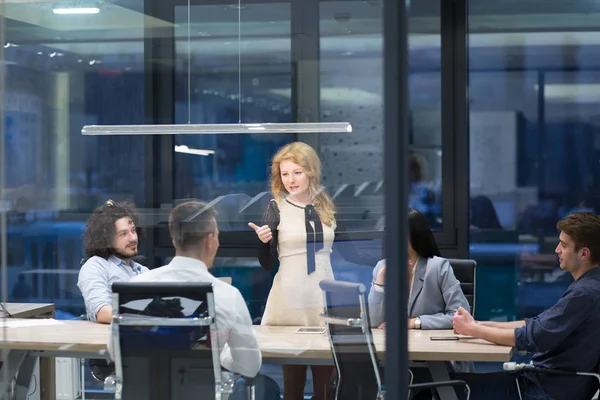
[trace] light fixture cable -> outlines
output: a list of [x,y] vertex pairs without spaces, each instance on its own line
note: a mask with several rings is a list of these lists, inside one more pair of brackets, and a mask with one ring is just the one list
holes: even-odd
[[191,124],[191,0],[188,0],[187,5],[188,5],[187,22],[187,28],[188,50],[187,60],[188,90],[188,124]]
[[242,7],[241,4],[241,0],[238,0],[238,123],[241,124],[242,122],[242,92],[241,81],[242,75],[241,68],[242,70],[241,61],[241,11]]
[[[5,202],[6,194],[6,127],[6,123],[0,123],[0,203],[1,207],[0,212],[0,256],[1,296],[1,300],[4,305],[7,301],[7,297],[8,286],[7,281],[8,277],[7,268],[7,211]],[[0,46],[0,87],[0,121],[5,121],[6,74],[6,54],[4,46]],[[5,27],[5,0],[0,0],[0,42],[5,43],[6,34]],[[2,345],[1,358],[4,366],[8,364],[8,352],[5,347],[7,341],[3,340]],[[8,384],[10,378],[8,374],[7,368],[3,368],[3,375],[1,379],[3,384]],[[3,324],[2,331],[4,339],[7,337],[7,329],[6,324]],[[6,313],[4,317],[9,317],[10,314]]]

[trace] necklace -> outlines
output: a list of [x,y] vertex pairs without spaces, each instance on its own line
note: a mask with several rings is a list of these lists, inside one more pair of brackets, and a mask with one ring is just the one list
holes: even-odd
[[291,205],[297,208],[301,209],[305,209],[307,207],[305,206],[301,206],[292,202],[288,199],[286,197],[285,201]]

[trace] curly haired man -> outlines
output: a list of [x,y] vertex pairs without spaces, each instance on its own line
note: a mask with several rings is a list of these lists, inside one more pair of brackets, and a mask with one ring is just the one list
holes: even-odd
[[140,219],[132,202],[116,202],[109,200],[101,206],[95,209],[87,224],[84,236],[85,250],[88,259],[81,267],[77,284],[83,295],[88,319],[102,323],[110,323],[112,315],[111,299],[112,295],[112,282],[126,281],[149,270],[145,267],[132,260],[138,253],[138,245],[143,233],[140,227]]

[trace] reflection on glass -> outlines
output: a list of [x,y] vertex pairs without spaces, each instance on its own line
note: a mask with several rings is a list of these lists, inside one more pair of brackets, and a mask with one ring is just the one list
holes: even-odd
[[441,117],[441,61],[440,4],[435,1],[426,1],[410,9],[409,22],[409,67],[410,137],[409,141],[410,145],[408,172],[409,178],[408,198],[409,206],[419,210],[428,220],[433,231],[442,228],[442,140]]
[[[565,215],[576,210],[599,211],[597,130],[597,108],[600,74],[596,71],[598,64],[594,56],[597,25],[596,21],[597,9],[589,4],[558,1],[552,4],[527,1],[516,3],[499,10],[486,1],[469,0],[469,59],[470,137],[471,257],[478,260],[478,319],[521,319],[535,315],[554,304],[573,279],[570,275],[560,270],[554,250],[557,243],[556,223]],[[559,10],[569,10],[569,18]],[[488,30],[493,20],[494,32]],[[552,17],[561,15],[560,21]]]
[[[176,92],[175,118],[177,123],[187,123],[189,111],[191,124],[227,124],[292,123],[291,72],[290,5],[285,3],[245,4],[241,10],[242,24],[238,25],[238,7],[205,5],[191,6],[190,22],[192,26],[191,44],[188,48],[188,6],[175,6],[176,39],[176,57],[183,61],[177,64],[176,84],[181,90]],[[174,168],[177,179],[174,183],[174,199],[197,198],[209,201],[221,195],[240,193],[253,197],[266,190],[268,163],[276,148],[294,139],[294,134],[265,134],[263,130],[257,129],[249,134],[215,135],[175,135],[175,145],[214,150],[216,155],[209,157],[199,157],[187,154],[175,154]],[[188,51],[191,58],[192,67],[189,76],[187,67]],[[241,42],[238,48],[238,27],[240,27]]]
[[[95,14],[67,14],[52,2],[15,2],[3,5],[6,85],[3,93],[5,106],[6,186],[4,207],[8,217],[7,292],[7,309],[14,310],[14,303],[54,303],[57,319],[72,319],[84,314],[84,302],[76,284],[83,253],[82,235],[91,210],[109,198],[119,201],[129,199],[144,207],[145,182],[143,137],[81,137],[81,126],[88,124],[139,124],[145,122],[143,40],[144,30],[153,26],[165,26],[166,22],[145,18],[142,0],[130,2],[126,6],[120,1],[103,4]],[[103,387],[86,372],[86,384]],[[68,394],[74,398],[78,395],[76,391]],[[64,374],[59,365],[58,374]],[[24,314],[10,312],[16,316]]]
[[[173,196],[175,204],[193,197],[209,202],[218,209],[223,241],[214,274],[232,276],[232,284],[241,290],[257,323],[260,319],[273,276],[259,268],[254,243],[249,243],[247,222],[260,220],[268,202],[268,167],[275,150],[292,141],[308,141],[326,161],[326,185],[350,231],[370,232],[383,230],[382,130],[381,33],[381,5],[376,2],[324,2],[319,19],[324,28],[311,45],[322,50],[319,58],[293,60],[292,19],[289,3],[243,4],[241,26],[237,24],[239,7],[218,4],[192,6],[189,25],[187,6],[152,4],[152,12],[143,8],[152,2],[118,0],[97,5],[98,12],[85,14],[83,9],[61,11],[56,3],[13,2],[4,5],[6,69],[5,111],[6,141],[6,200],[2,205],[8,212],[7,310],[17,302],[54,303],[57,319],[85,318],[84,301],[76,284],[84,254],[82,236],[93,209],[108,199],[118,202],[131,199],[140,210],[145,228],[164,227],[169,207],[152,208],[158,200]],[[165,114],[157,109],[157,92],[173,90],[175,118],[167,124],[248,124],[308,122],[360,122],[360,135],[348,132],[324,135],[264,134],[264,130],[237,135],[175,135],[168,148],[155,148],[165,137],[141,135],[81,135],[82,126],[127,126],[149,124]],[[309,64],[317,74],[311,84],[316,103],[302,106],[313,109],[315,119],[298,119],[299,81],[295,67]],[[369,283],[371,270],[348,265],[334,252],[331,259],[336,279]],[[172,250],[169,238],[164,241],[160,229],[151,232],[153,246],[140,242],[140,253],[153,265]],[[352,244],[379,259],[381,242],[367,237]],[[92,377],[86,365],[84,380],[85,391],[102,390],[103,380]],[[155,151],[173,151],[173,165],[152,164]],[[342,15],[349,10],[357,16],[369,11],[350,25],[358,37],[350,37]],[[57,369],[58,378],[80,367],[77,360]],[[173,44],[174,57],[161,58]],[[238,51],[238,27],[241,32],[241,64]],[[173,178],[173,194],[164,190]],[[188,30],[191,35],[188,76]],[[77,398],[76,388],[66,396]],[[161,41],[160,50],[150,45]],[[168,73],[174,65],[175,77]]]
[[337,2],[321,2],[319,6],[320,58],[319,68],[314,71],[310,62],[306,61],[300,66],[306,74],[315,73],[320,83],[319,94],[320,113],[317,117],[324,121],[333,121],[343,118],[353,124],[353,132],[346,135],[320,136],[318,143],[319,154],[323,164],[323,185],[327,187],[335,202],[340,217],[344,219],[349,229],[366,231],[383,230],[384,224],[383,195],[384,191],[383,172],[383,69],[382,3],[376,2],[341,1]]
[[[343,137],[321,137],[319,142],[324,166],[324,183],[336,191],[349,185],[359,195],[352,200],[353,207],[367,214],[365,219],[372,220],[379,230],[383,227],[383,184],[383,117],[382,113],[383,75],[382,2],[343,2],[324,2],[320,4],[321,20],[320,26],[321,36],[320,90],[321,118],[325,121],[333,121],[341,117],[350,121],[353,126],[353,133]],[[428,0],[427,7],[421,7],[426,13],[411,11],[409,30],[410,102],[411,116],[409,205],[426,215],[433,229],[440,229],[442,221],[441,196],[441,92],[440,25],[439,3]],[[373,227],[365,225],[364,230]]]

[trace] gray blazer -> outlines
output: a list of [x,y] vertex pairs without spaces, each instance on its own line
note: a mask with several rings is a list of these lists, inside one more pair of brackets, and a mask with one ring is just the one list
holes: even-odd
[[[445,258],[434,257],[429,259],[419,258],[414,273],[412,290],[408,306],[408,318],[420,317],[422,329],[452,329],[452,321],[456,310],[460,307],[470,311],[469,305],[454,274],[449,262]],[[385,321],[384,306],[384,290],[372,283],[368,298],[371,326],[376,327]],[[373,276],[374,281],[385,260],[381,260],[374,269]],[[386,287],[385,290],[398,290],[398,288],[390,288]]]

